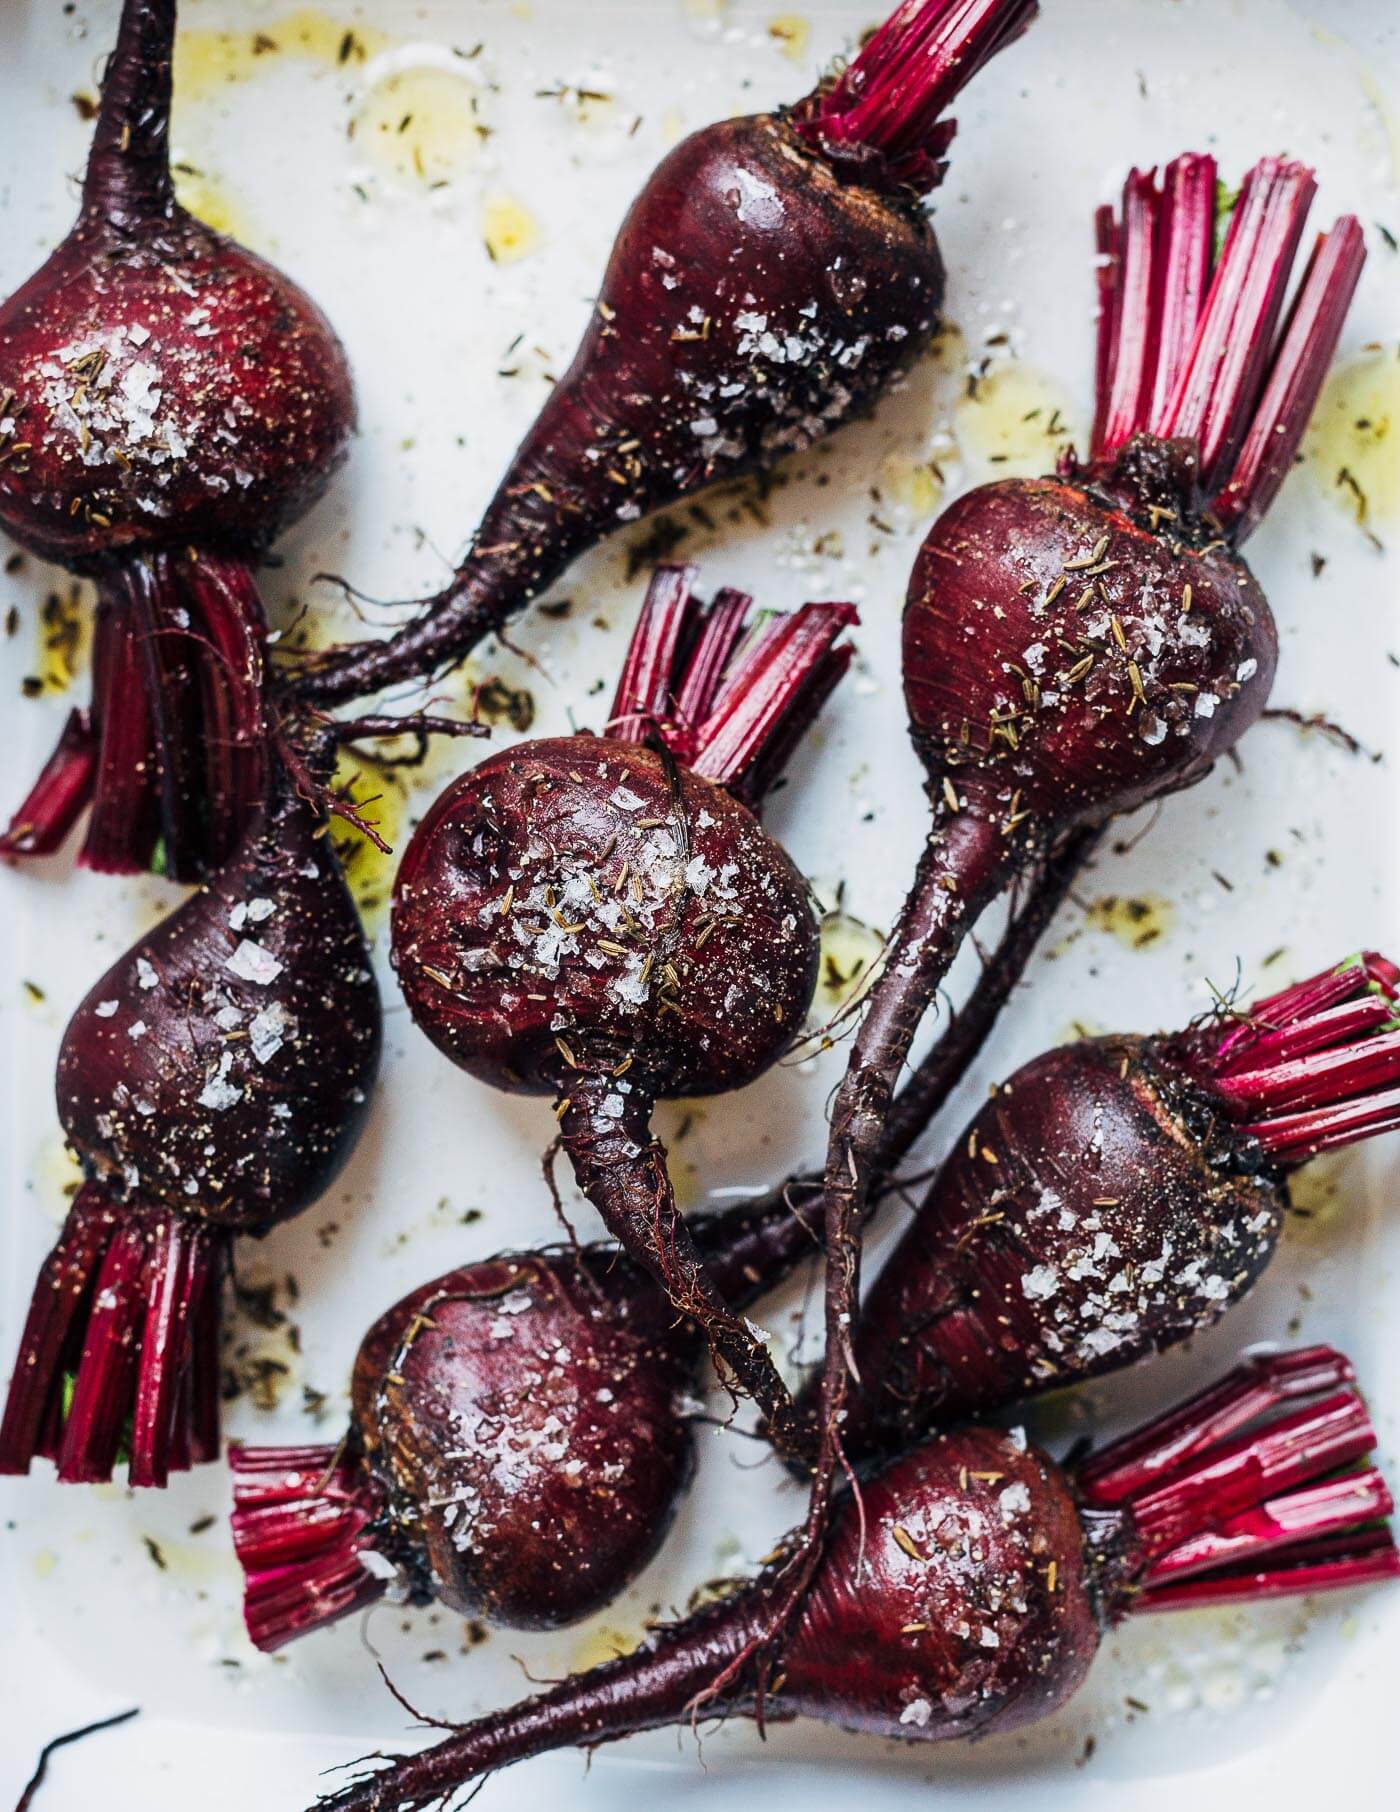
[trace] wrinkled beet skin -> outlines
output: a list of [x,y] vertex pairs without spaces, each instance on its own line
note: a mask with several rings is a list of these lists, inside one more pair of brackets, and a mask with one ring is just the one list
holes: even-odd
[[[515,1628],[549,1628],[574,1623],[610,1602],[656,1554],[694,1464],[690,1426],[677,1401],[692,1384],[701,1344],[694,1330],[681,1326],[659,1290],[623,1258],[596,1247],[588,1252],[506,1255],[458,1270],[409,1295],[376,1323],[361,1345],[354,1371],[352,1414],[367,1463],[388,1492],[391,1532],[383,1546],[414,1577],[426,1570],[425,1590],[459,1613]],[[596,1282],[588,1266],[608,1268]]]
[[1141,1040],[1109,1038],[1062,1046],[1026,1064],[982,1107],[948,1158],[866,1297],[853,1348],[859,1376],[842,1442],[853,1461],[901,1449],[935,1423],[983,1412],[1060,1384],[1120,1368],[1209,1326],[1250,1289],[1272,1256],[1287,1204],[1282,1186],[1264,1169],[1251,1174],[1251,1151],[1203,1096],[1155,1065]]
[[[344,458],[356,415],[348,365],[332,327],[309,297],[279,271],[177,208],[138,227],[86,214],[47,262],[0,310],[0,395],[14,391],[15,439],[32,443],[27,472],[0,465],[0,524],[21,546],[74,570],[90,570],[127,548],[210,546],[244,554],[259,552],[316,501]],[[108,352],[100,377],[75,404],[91,435],[86,461],[73,411],[79,380],[45,375],[63,350],[92,347]],[[113,410],[122,426],[106,431],[92,419],[128,382],[161,400]],[[128,466],[94,457],[104,447],[122,452]],[[139,346],[128,336],[133,328],[151,335]],[[148,383],[138,380],[141,366],[154,369]]]
[[[224,1228],[256,1234],[299,1212],[329,1186],[356,1142],[380,1058],[380,1002],[358,916],[328,845],[312,836],[316,820],[298,797],[276,799],[246,838],[241,855],[123,956],[84,998],[66,1028],[57,1071],[58,1114],[86,1169],[118,1199],[164,1207]],[[282,963],[281,973],[265,985],[238,977],[226,965],[247,938]],[[264,1063],[256,1060],[251,1028],[257,1016],[278,1005],[296,1022]],[[229,914],[262,899],[274,902],[272,915],[232,928]],[[223,1030],[214,1017],[226,1006],[241,1013],[238,1025]],[[222,1108],[200,1100],[207,1091],[216,1102],[231,1088],[241,1097]],[[156,979],[142,986],[142,962]]]
[[[522,443],[444,600],[384,646],[352,653],[321,682],[312,663],[300,686],[312,696],[343,697],[412,676],[460,655],[532,600],[583,551],[620,526],[714,482],[763,469],[865,411],[920,354],[938,319],[944,284],[943,263],[923,209],[842,179],[777,116],[759,115],[719,122],[688,137],[662,161],[634,203],[615,241],[593,316],[571,364]],[[464,613],[444,642],[443,612]]]
[[[865,1528],[848,1503],[833,1534],[799,1623],[784,1653],[777,1709],[885,1737],[932,1741],[1011,1731],[1044,1717],[1066,1701],[1082,1683],[1099,1643],[1098,1583],[1091,1570],[1075,1499],[1063,1473],[1044,1455],[995,1430],[968,1428],[924,1446],[863,1487]],[[910,1554],[894,1534],[901,1529],[920,1557]]]
[[[411,1012],[428,1035],[459,1067],[499,1088],[555,1092],[573,1075],[556,1041],[564,1039],[584,1067],[611,1066],[635,1051],[628,1089],[656,1095],[709,1094],[746,1084],[776,1060],[798,1031],[815,985],[819,938],[802,877],[748,811],[721,788],[639,746],[579,737],[533,742],[491,757],[447,788],[413,836],[400,866],[393,912],[393,957]],[[580,904],[564,904],[568,880],[590,875],[603,903],[621,899],[654,921],[640,938],[591,922],[580,938],[581,949],[596,949],[599,936],[655,958],[645,1001],[631,1005],[615,991],[631,960],[604,951],[596,969],[576,953],[563,955],[556,978],[508,964],[533,948],[511,928],[522,923],[549,933],[549,914],[522,906],[534,887],[550,886],[571,924],[596,911],[591,894]],[[668,890],[697,856],[714,872],[705,892]],[[646,871],[648,847],[655,862],[642,904],[617,891],[620,877]],[[658,982],[667,961],[677,972],[679,1012],[659,1008]],[[619,788],[643,802],[629,811],[610,802]],[[731,898],[718,876],[727,863],[736,865]],[[655,856],[658,843],[674,848],[681,827],[682,855]],[[498,908],[513,887],[513,912],[503,921]],[[497,909],[485,925],[478,918],[488,905]]]
[[[993,784],[1004,798],[1019,789],[1019,808],[1038,820],[1063,825],[1086,812],[1096,817],[1124,812],[1197,780],[1258,716],[1266,703],[1276,662],[1276,636],[1266,599],[1245,564],[1221,546],[1212,551],[1150,531],[1129,506],[1068,479],[1006,480],[978,488],[952,504],[928,535],[911,575],[903,626],[905,689],[914,741],[931,773],[955,772],[960,762],[994,753]],[[1076,609],[1088,581],[1071,570],[1053,605],[1044,602],[1069,561],[1086,557],[1106,537],[1104,560],[1118,563],[1098,578],[1110,601]],[[1102,646],[1087,677],[1072,686],[1056,682],[1081,656],[1058,647],[1057,634],[1078,644],[1086,635]],[[1014,717],[1018,748],[988,738],[992,713]],[[1213,715],[1197,715],[1196,694],[1172,686],[1201,686],[1218,696]],[[1138,663],[1147,704],[1135,703],[1128,660]],[[1023,673],[1038,680],[1042,702],[1031,707],[1022,686]],[[1119,620],[1128,648],[1120,650],[1109,616]],[[1153,744],[1143,738],[1160,724],[1166,734]],[[1187,640],[1209,628],[1208,647]],[[1190,612],[1181,614],[1186,585],[1192,592]],[[1058,690],[1059,705],[1044,702]]]

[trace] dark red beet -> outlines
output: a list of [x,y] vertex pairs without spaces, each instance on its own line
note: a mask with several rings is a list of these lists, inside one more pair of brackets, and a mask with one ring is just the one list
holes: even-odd
[[175,202],[167,151],[176,0],[127,0],[109,65],[76,226],[39,271],[0,308],[0,523],[20,545],[96,580],[99,592],[89,744],[101,746],[97,765],[74,758],[68,738],[0,845],[8,855],[47,854],[60,843],[90,796],[95,808],[82,859],[91,867],[121,873],[150,865],[160,840],[166,872],[193,880],[230,855],[262,795],[260,702],[266,623],[248,565],[320,496],[345,454],[355,408],[344,352],[320,309],[280,272],[191,216]]
[[977,69],[1034,17],[1035,0],[925,0],[901,7],[848,68],[786,114],[750,116],[707,126],[678,145],[654,172],[620,228],[583,343],[514,458],[450,585],[390,639],[311,658],[298,690],[323,704],[343,700],[456,663],[528,604],[581,554],[620,526],[715,482],[763,469],[866,411],[922,351],[939,315],[944,267],[919,196],[939,183],[953,126],[938,117]]
[[[88,1177],[36,1285],[0,1430],[0,1472],[24,1473],[36,1454],[56,1459],[61,1480],[86,1481],[109,1478],[130,1412],[130,1483],[163,1485],[168,1471],[217,1456],[219,1286],[233,1234],[260,1234],[306,1207],[331,1185],[362,1125],[380,1051],[380,1006],[362,929],[318,817],[279,768],[266,805],[231,863],[123,956],[79,1005],[64,1035],[56,1078],[60,1119]],[[71,1404],[65,1412],[65,1380],[76,1374]]]
[[[360,1346],[351,1432],[339,1446],[234,1450],[234,1544],[245,1569],[245,1617],[252,1641],[269,1650],[379,1598],[396,1577],[396,1592],[516,1627],[552,1626],[577,1620],[612,1599],[650,1559],[663,1538],[690,1472],[689,1407],[704,1342],[692,1324],[678,1320],[651,1278],[611,1247],[508,1255],[460,1269],[413,1293],[379,1321]],[[1048,867],[952,1024],[901,1091],[887,1124],[881,1174],[894,1168],[967,1069],[1079,866],[1084,850],[1073,846]],[[697,1246],[726,1303],[741,1310],[814,1250],[820,1177],[791,1180],[763,1198],[690,1222]]]
[[1122,223],[1099,217],[1103,301],[1099,348],[1099,418],[1088,464],[1068,460],[1059,477],[988,484],[955,501],[928,533],[911,576],[902,631],[905,685],[913,742],[926,770],[934,823],[834,1103],[826,1173],[827,1343],[821,1415],[825,1448],[814,1485],[811,1528],[815,1540],[840,1459],[840,1429],[850,1382],[850,1332],[859,1290],[859,1218],[881,1123],[915,1032],[968,927],[1041,837],[1127,811],[1198,780],[1261,714],[1273,675],[1277,641],[1267,601],[1235,549],[1260,517],[1297,449],[1358,277],[1365,250],[1356,220],[1343,218],[1314,253],[1287,324],[1274,333],[1314,184],[1305,167],[1266,158],[1245,178],[1214,278],[1208,272],[1215,197],[1213,160],[1188,157],[1171,166],[1161,196],[1148,175],[1129,178]]
[[[1025,1065],[983,1105],[953,1149],[863,1304],[851,1346],[860,1381],[847,1410],[841,1447],[853,1464],[903,1450],[927,1429],[1136,1362],[1211,1325],[1250,1289],[1273,1255],[1288,1206],[1288,1172],[1317,1153],[1400,1125],[1400,1050],[1394,966],[1369,954],[1184,1036],[1095,1038],[1055,1049]],[[798,1404],[815,1419],[814,1391]]]
[[736,794],[755,798],[848,663],[852,649],[834,645],[855,612],[847,605],[810,605],[741,636],[750,599],[722,592],[707,609],[691,596],[691,569],[661,568],[654,581],[623,675],[607,736],[532,741],[490,758],[447,788],[413,835],[398,871],[392,925],[393,958],[412,1016],[458,1066],[499,1088],[551,1095],[578,1182],[619,1242],[705,1330],[717,1353],[772,1416],[791,1402],[755,1331],[723,1304],[686,1230],[650,1120],[657,1099],[718,1093],[752,1082],[789,1047],[813,998],[819,938],[803,879]]
[[708,1713],[812,1718],[886,1738],[926,1742],[1013,1731],[1053,1712],[1081,1685],[1105,1630],[1129,1614],[1207,1603],[1239,1603],[1397,1578],[1400,1562],[1386,1518],[1394,1504],[1378,1473],[1355,1469],[1377,1442],[1348,1361],[1328,1348],[1251,1359],[1221,1383],[1068,1472],[1018,1434],[972,1428],[938,1436],[862,1487],[860,1513],[846,1500],[766,1693],[755,1667],[786,1586],[777,1567],[683,1621],[655,1630],[639,1651],[570,1679],[529,1701],[475,1720],[421,1755],[401,1758],[319,1802],[335,1812],[405,1812],[447,1801],[457,1789],[500,1767],[558,1747],[592,1745]]

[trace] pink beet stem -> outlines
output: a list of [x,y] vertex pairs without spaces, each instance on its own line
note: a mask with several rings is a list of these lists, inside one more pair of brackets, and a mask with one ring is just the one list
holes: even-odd
[[1226,475],[1246,435],[1266,371],[1294,257],[1315,190],[1314,174],[1304,165],[1272,157],[1262,159],[1245,177],[1191,351],[1170,402],[1153,412],[1149,430],[1161,438],[1191,438],[1199,445],[1202,489],[1210,496]]
[[58,851],[92,796],[97,766],[97,743],[89,714],[75,709],[69,713],[57,744],[0,841],[0,856],[47,856]]
[[772,620],[731,666],[715,708],[697,733],[693,769],[750,800],[758,799],[776,777],[784,759],[814,719],[851,658],[851,649],[834,646],[845,629],[860,620],[854,606],[847,604],[807,604],[791,615]]
[[203,793],[206,813],[205,840],[208,863],[218,866],[231,855],[265,791],[265,730],[262,700],[266,622],[262,602],[246,564],[202,554],[187,561],[180,576],[192,624],[191,636],[200,698],[200,735],[205,761]]
[[124,1431],[125,1417],[132,1397],[139,1349],[137,1339],[143,1304],[142,1288],[148,1233],[138,1218],[128,1217],[120,1223],[99,1271],[58,1460],[58,1478],[69,1483],[101,1482],[110,1478]]
[[[1376,1446],[1376,1434],[1362,1399],[1350,1385],[1351,1366],[1331,1348],[1314,1348],[1250,1362],[1217,1385],[1089,1461],[1078,1476],[1081,1496],[1088,1506],[1115,1505],[1127,1511],[1143,1556],[1141,1584],[1149,1590],[1194,1575],[1237,1572],[1243,1564],[1270,1554],[1279,1563],[1304,1563],[1359,1528],[1393,1508],[1386,1485],[1376,1474],[1331,1478],[1364,1459]],[[1255,1589],[1279,1590],[1282,1565],[1268,1574],[1269,1586]],[[1298,1406],[1271,1415],[1290,1401]]]
[[188,1470],[193,1356],[193,1323],[214,1280],[213,1240],[196,1224],[169,1217],[162,1222],[149,1247],[143,1283],[146,1305],[133,1412],[128,1478],[133,1487],[164,1487],[172,1470]]
[[836,145],[864,145],[881,152],[890,164],[895,179],[927,190],[937,185],[942,173],[938,162],[953,137],[953,124],[939,119],[963,87],[994,54],[1027,28],[1038,10],[1035,0],[907,0],[880,28],[829,88],[819,93],[796,127],[807,136]]
[[1319,241],[1311,258],[1262,395],[1230,478],[1214,501],[1214,513],[1236,546],[1249,536],[1266,513],[1292,465],[1337,346],[1366,256],[1364,237],[1355,216],[1345,216]]
[[382,1597],[386,1582],[372,1574],[359,1558],[364,1532],[384,1510],[383,1494],[371,1475],[357,1461],[342,1458],[342,1450],[327,1446],[230,1449],[235,1501],[231,1521],[235,1551],[245,1574],[244,1615],[250,1639],[268,1653],[304,1633],[338,1619]]
[[1122,215],[1113,237],[1111,338],[1106,365],[1107,392],[1102,409],[1103,420],[1094,448],[1095,456],[1111,453],[1130,439],[1143,423],[1155,382],[1157,363],[1157,324],[1152,300],[1159,287],[1155,267],[1160,199],[1153,171],[1130,171],[1122,196]]
[[1121,286],[1122,245],[1119,225],[1113,206],[1105,204],[1096,209],[1094,219],[1096,260],[1095,273],[1097,300],[1095,363],[1095,414],[1090,441],[1091,456],[1097,457],[1103,449],[1118,332]]
[[1355,995],[1360,990],[1378,993],[1392,1001],[1397,998],[1400,970],[1377,953],[1368,951],[1353,957],[1320,974],[1275,993],[1256,1003],[1241,1020],[1228,1026],[1216,1042],[1212,1068],[1216,1074],[1238,1066],[1240,1049],[1253,1050],[1271,1031],[1282,1031]]
[[702,723],[714,707],[726,670],[742,637],[752,600],[750,595],[725,587],[715,597],[703,618],[676,689],[676,715],[679,723],[692,729]]
[[124,586],[115,581],[101,586],[94,631],[92,720],[100,740],[92,810],[79,862],[96,872],[114,874],[143,872],[149,867],[159,833],[159,813],[155,790],[156,747],[147,693]]
[[1150,396],[1144,399],[1143,426],[1155,411],[1165,407],[1174,392],[1191,351],[1209,289],[1213,261],[1217,171],[1216,160],[1208,154],[1185,153],[1168,165],[1163,178],[1157,242],[1154,251],[1155,283],[1152,307],[1155,331],[1155,378]]
[[142,666],[156,744],[155,776],[158,791],[165,874],[177,881],[198,881],[204,870],[208,852],[201,812],[204,751],[199,709],[199,654],[182,621],[188,614],[182,592],[174,585],[171,557],[160,553],[147,560],[129,562],[124,570],[133,629]]
[[1356,1374],[1348,1359],[1331,1347],[1323,1345],[1249,1358],[1216,1383],[1091,1456],[1075,1474],[1081,1497],[1095,1506],[1117,1505],[1144,1491],[1278,1405],[1353,1384]]
[[1400,1087],[1358,1103],[1350,1102],[1330,1108],[1310,1110],[1249,1125],[1245,1128],[1278,1161],[1297,1165],[1316,1155],[1400,1128]]
[[687,622],[698,607],[692,593],[697,571],[689,565],[662,565],[653,573],[634,633],[630,641],[606,729],[609,739],[639,744],[647,742],[673,714],[676,661]]
[[1255,1603],[1280,1597],[1295,1597],[1368,1585],[1400,1577],[1400,1553],[1388,1528],[1355,1534],[1348,1543],[1319,1543],[1324,1557],[1310,1561],[1304,1549],[1295,1563],[1251,1571],[1208,1574],[1158,1587],[1150,1586],[1133,1601],[1133,1614]]

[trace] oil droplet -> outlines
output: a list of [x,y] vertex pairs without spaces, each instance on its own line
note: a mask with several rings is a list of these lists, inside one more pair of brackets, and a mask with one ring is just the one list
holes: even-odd
[[774,17],[769,23],[768,31],[771,38],[777,42],[782,54],[794,62],[800,62],[804,59],[810,39],[810,22],[801,14],[785,14]]
[[1288,1192],[1291,1211],[1285,1224],[1289,1241],[1308,1243],[1329,1243],[1334,1239],[1341,1219],[1356,1203],[1356,1192],[1350,1185],[1350,1178],[1356,1174],[1357,1152],[1346,1152],[1314,1159],[1289,1176]]
[[437,188],[476,164],[484,134],[478,112],[478,93],[475,84],[453,69],[422,64],[392,69],[373,83],[353,123],[356,146],[399,179]]
[[36,1551],[33,1557],[32,1565],[35,1575],[42,1580],[51,1576],[58,1564],[58,1555],[54,1550],[46,1548]]
[[1010,362],[970,379],[967,393],[957,403],[955,418],[958,442],[971,465],[984,467],[991,477],[1039,476],[1053,469],[1057,457],[1073,437],[1066,395],[1048,378],[1020,362]]
[[530,255],[540,243],[540,229],[534,217],[523,203],[507,193],[497,193],[486,198],[482,210],[482,233],[488,253],[493,262],[504,264],[515,263]]
[[62,1223],[83,1181],[83,1173],[73,1152],[59,1135],[45,1140],[38,1150],[31,1174],[35,1197],[45,1216],[56,1223]]
[[1335,371],[1330,379],[1317,406],[1307,440],[1307,458],[1315,480],[1360,524],[1393,519],[1400,514],[1400,346],[1370,354]]
[[361,24],[350,25],[318,9],[299,9],[250,31],[179,30],[174,53],[174,83],[177,107],[204,99],[224,85],[240,82],[275,69],[286,56],[309,60],[331,68],[356,68],[387,47],[390,41],[384,33]]
[[373,930],[382,924],[391,902],[393,882],[404,836],[409,795],[398,772],[358,755],[340,754],[334,781],[336,789],[346,794],[391,850],[387,855],[357,829],[339,818],[334,821],[330,836],[350,892],[367,929]]
[[684,117],[679,108],[672,106],[666,109],[661,118],[661,138],[663,143],[669,146],[679,141],[685,130]]
[[610,1623],[585,1632],[572,1648],[567,1671],[575,1674],[628,1654],[638,1647],[642,1639],[642,1632],[629,1633]]
[[181,206],[215,231],[246,245],[254,244],[257,230],[250,225],[242,206],[223,185],[221,180],[187,163],[176,163],[173,167],[176,197]]
[[881,497],[900,511],[910,524],[922,524],[934,516],[943,495],[944,485],[942,474],[936,463],[929,460],[919,461],[900,454],[890,454],[884,460],[880,468],[879,487]]
[[37,624],[36,672],[23,688],[28,696],[56,695],[65,693],[86,667],[91,642],[92,622],[91,600],[82,587],[74,584],[65,593],[51,592],[40,607]]
[[1156,896],[1128,896],[1108,895],[1091,902],[1086,911],[1086,920],[1095,928],[1115,936],[1129,949],[1143,950],[1160,941],[1171,932],[1175,909],[1170,901]]
[[884,940],[873,928],[848,914],[838,911],[826,915],[820,923],[820,964],[815,1006],[826,1017],[860,996],[869,983],[884,948]]

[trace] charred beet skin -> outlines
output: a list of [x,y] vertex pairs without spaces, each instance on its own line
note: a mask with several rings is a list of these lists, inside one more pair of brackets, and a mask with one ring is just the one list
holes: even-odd
[[723,1304],[686,1230],[650,1120],[657,1099],[724,1092],[752,1081],[780,1056],[799,1031],[815,987],[819,938],[803,879],[739,797],[758,798],[850,659],[851,647],[834,645],[854,613],[848,605],[813,605],[744,633],[750,599],[724,591],[706,608],[691,595],[691,571],[665,568],[658,572],[629,654],[606,737],[537,740],[490,758],[447,788],[413,836],[399,870],[392,925],[393,958],[413,1018],[454,1063],[497,1088],[553,1095],[563,1143],[582,1188],[624,1249],[659,1281],[678,1310],[698,1321],[736,1377],[775,1416],[791,1405],[756,1331]]
[[318,307],[283,274],[188,214],[174,199],[168,144],[175,0],[127,0],[106,78],[77,221],[67,239],[0,311],[0,525],[21,545],[98,583],[93,706],[76,720],[2,841],[7,855],[51,854],[91,797],[94,809],[82,860],[99,870],[129,873],[160,859],[174,878],[195,879],[230,856],[262,797],[264,617],[248,564],[316,501],[345,455],[355,413],[344,350]]
[[1250,1360],[1227,1379],[1068,1472],[1017,1433],[970,1428],[938,1436],[862,1487],[860,1507],[846,1500],[767,1692],[755,1667],[788,1587],[776,1568],[682,1621],[654,1631],[639,1651],[575,1677],[522,1704],[478,1718],[420,1755],[399,1758],[319,1803],[335,1812],[407,1812],[449,1801],[457,1790],[500,1767],[559,1747],[592,1745],[710,1713],[812,1718],[881,1737],[926,1742],[1013,1731],[1050,1714],[1082,1684],[1105,1630],[1127,1615],[1199,1604],[1240,1603],[1396,1578],[1400,1559],[1386,1524],[1393,1500],[1378,1473],[1356,1469],[1377,1441],[1348,1362],[1326,1347]]
[[456,664],[534,599],[582,553],[620,526],[713,483],[763,469],[866,411],[917,358],[937,322],[945,284],[942,260],[920,198],[940,181],[953,127],[939,117],[970,77],[1035,16],[1034,0],[927,0],[900,8],[845,70],[787,113],[733,119],[702,129],[675,148],[653,174],[621,226],[583,342],[514,458],[450,585],[387,641],[311,657],[297,684],[300,693],[325,705]]
[[23,1473],[36,1454],[56,1459],[60,1480],[108,1479],[131,1412],[129,1482],[160,1486],[169,1472],[218,1455],[220,1287],[233,1234],[260,1234],[306,1207],[329,1187],[354,1146],[380,1058],[380,1005],[363,931],[321,824],[274,757],[270,797],[232,862],[123,956],[77,1007],[61,1045],[57,1083],[59,1117],[88,1177],[36,1285],[0,1429],[0,1472]]

